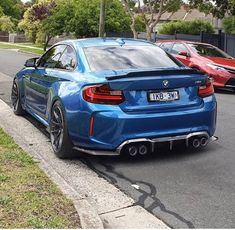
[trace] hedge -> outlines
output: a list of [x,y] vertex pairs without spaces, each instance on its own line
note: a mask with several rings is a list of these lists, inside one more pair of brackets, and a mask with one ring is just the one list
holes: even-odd
[[213,27],[210,23],[206,21],[200,20],[186,21],[181,20],[177,21],[174,21],[166,23],[162,25],[159,31],[160,34],[165,34],[172,35],[176,33],[184,34],[199,35],[201,31],[203,31],[207,33],[212,33],[214,32],[214,28]]

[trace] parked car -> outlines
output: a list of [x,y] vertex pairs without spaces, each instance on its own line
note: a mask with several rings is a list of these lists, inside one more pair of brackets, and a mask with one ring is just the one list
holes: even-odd
[[171,148],[176,141],[184,141],[187,146],[199,147],[204,146],[213,138],[216,126],[216,101],[212,84],[206,75],[184,66],[173,57],[157,46],[148,42],[130,39],[95,38],[88,39],[63,41],[53,46],[41,57],[27,60],[23,69],[17,73],[13,81],[12,94],[12,101],[14,113],[21,116],[26,111],[36,118],[50,130],[51,143],[55,154],[61,158],[69,157],[74,153],[74,149],[78,150],[77,153],[82,152],[97,155],[118,155],[127,153],[132,156],[154,151],[157,143],[162,142],[168,142]]
[[214,46],[209,44],[196,42],[176,40],[163,40],[165,41],[160,41],[156,44],[162,48],[173,55],[179,60],[187,66],[192,68],[197,69],[207,74],[214,79],[214,87],[223,87],[233,89],[235,92],[235,59],[223,51]]

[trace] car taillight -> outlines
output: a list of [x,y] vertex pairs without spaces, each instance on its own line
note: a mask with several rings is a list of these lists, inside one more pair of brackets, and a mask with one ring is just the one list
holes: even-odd
[[124,96],[121,90],[114,90],[110,89],[109,85],[105,84],[102,85],[96,85],[88,86],[83,89],[83,96],[84,100],[92,103],[101,104],[107,104],[116,105],[122,103],[124,100]]
[[205,84],[206,85],[199,86],[198,95],[201,97],[206,97],[214,94],[213,80],[209,78],[208,78]]

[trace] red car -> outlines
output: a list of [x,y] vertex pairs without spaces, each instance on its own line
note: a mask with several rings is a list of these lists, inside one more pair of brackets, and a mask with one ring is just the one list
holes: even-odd
[[213,83],[215,87],[224,87],[232,89],[235,91],[235,59],[221,50],[209,44],[196,42],[177,40],[162,40],[155,43],[159,46],[176,57],[179,60],[186,65],[192,68],[197,69],[207,74],[214,79],[214,83]]

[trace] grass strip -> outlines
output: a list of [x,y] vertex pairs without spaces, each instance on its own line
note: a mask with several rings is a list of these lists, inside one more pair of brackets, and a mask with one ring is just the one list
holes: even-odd
[[5,49],[18,49],[23,52],[32,53],[38,55],[42,55],[44,53],[43,49],[41,49],[37,46],[34,45],[34,47],[31,43],[27,44],[28,43],[20,44],[10,43],[0,42],[0,48]]
[[45,174],[38,166],[36,162],[18,146],[14,142],[12,138],[10,137],[0,128],[0,228],[67,228],[80,228],[79,218],[71,200],[67,199],[57,187]]

